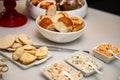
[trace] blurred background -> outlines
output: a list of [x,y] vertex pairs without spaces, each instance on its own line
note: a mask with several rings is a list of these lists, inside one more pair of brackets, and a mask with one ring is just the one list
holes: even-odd
[[[89,7],[97,9],[108,12],[115,14],[120,16],[120,0],[86,0],[88,4]],[[2,1],[0,1],[0,10],[2,10],[3,6]]]
[[120,16],[120,0],[86,0],[88,4],[89,8],[90,7],[104,11],[112,13]]

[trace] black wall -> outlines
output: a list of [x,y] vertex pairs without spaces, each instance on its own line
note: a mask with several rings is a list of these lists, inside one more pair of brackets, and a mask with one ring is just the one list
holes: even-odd
[[88,6],[93,8],[101,10],[115,14],[120,16],[120,0],[86,0],[88,4]]

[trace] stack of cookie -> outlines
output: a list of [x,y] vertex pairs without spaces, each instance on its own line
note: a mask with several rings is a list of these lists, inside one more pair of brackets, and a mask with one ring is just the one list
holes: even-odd
[[0,49],[2,50],[6,50],[12,52],[12,59],[16,61],[18,61],[23,64],[29,64],[35,61],[35,60],[39,60],[44,58],[48,56],[48,48],[46,47],[42,47],[38,48],[34,47],[31,39],[25,34],[18,34],[16,35],[10,34],[8,35],[7,35],[1,38],[0,41]]

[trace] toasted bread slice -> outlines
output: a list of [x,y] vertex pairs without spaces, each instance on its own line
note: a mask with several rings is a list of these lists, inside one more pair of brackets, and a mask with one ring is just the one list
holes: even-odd
[[57,20],[59,21],[55,23],[55,27],[57,31],[58,30],[60,32],[71,32],[73,28],[73,23],[71,19],[67,17],[62,17]]
[[64,17],[69,17],[67,12],[61,11],[57,13],[59,14],[57,15],[62,15]]
[[46,11],[46,15],[49,16],[54,16],[56,13],[57,9],[56,5],[53,5],[49,6],[49,7]]
[[54,24],[57,31],[62,32],[68,32],[67,28],[63,22],[57,22]]
[[54,23],[52,21],[50,18],[44,18],[40,21],[39,25],[44,28],[47,29],[48,29],[48,26]]
[[58,19],[58,22],[62,22],[67,26],[65,27],[69,27],[73,26],[73,24],[72,20],[68,17],[62,17]]

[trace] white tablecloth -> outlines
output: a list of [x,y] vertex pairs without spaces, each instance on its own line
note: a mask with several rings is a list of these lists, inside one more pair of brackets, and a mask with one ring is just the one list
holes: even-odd
[[[17,11],[27,16],[28,17],[28,21],[25,25],[18,27],[12,28],[2,27],[1,25],[0,30],[0,37],[1,37],[8,34],[14,34],[25,33],[31,37],[33,41],[34,44],[42,44],[56,46],[67,48],[77,49],[82,50],[87,50],[91,52],[92,52],[92,48],[101,43],[105,42],[110,43],[120,48],[120,16],[114,15],[115,14],[110,14],[105,12],[90,8],[88,8],[88,13],[85,19],[87,22],[87,28],[83,35],[78,39],[72,42],[63,44],[60,44],[52,42],[46,39],[37,31],[35,23],[35,20],[34,20],[27,15],[26,7],[25,5],[25,1],[23,0],[19,0],[21,1],[17,1],[17,5],[16,7]],[[5,80],[48,80],[41,75],[41,71],[46,65],[55,61],[63,61],[64,58],[70,55],[72,55],[72,53],[66,52],[55,52],[54,50],[53,54],[53,58],[44,63],[26,70],[23,70],[9,61],[7,63],[9,67],[10,68],[8,72],[4,73]],[[112,62],[103,66],[103,71],[102,69],[103,74],[101,75],[99,74],[95,74],[88,77],[84,77],[83,80],[118,80],[118,78],[120,75],[120,61],[116,60]],[[2,11],[3,10],[2,1],[0,1],[0,11]]]

